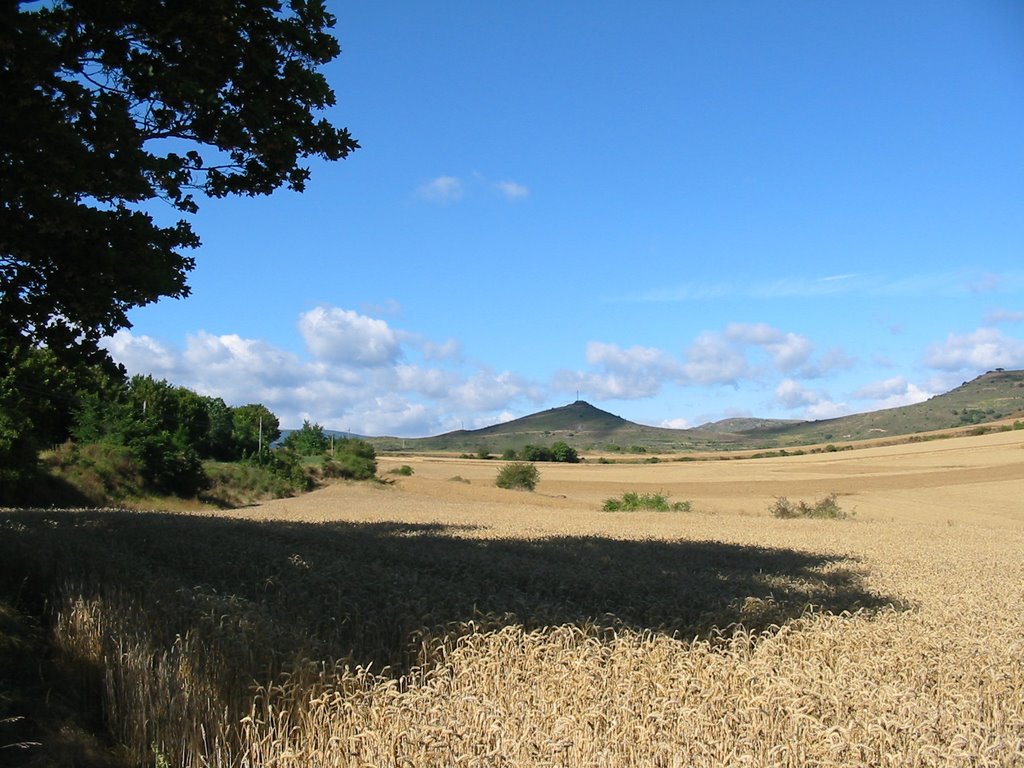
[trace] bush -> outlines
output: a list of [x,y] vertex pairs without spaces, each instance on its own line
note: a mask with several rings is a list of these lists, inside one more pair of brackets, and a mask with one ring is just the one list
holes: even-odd
[[296,459],[292,464],[286,459],[281,460],[268,458],[261,463],[249,460],[235,463],[209,462],[205,466],[211,481],[211,488],[202,496],[206,500],[230,507],[236,507],[269,498],[285,498],[309,490],[312,482]]
[[400,467],[389,469],[389,474],[404,476],[411,476],[414,472],[413,468],[408,465],[401,465]]
[[315,456],[326,452],[330,445],[330,440],[326,435],[323,428],[320,424],[312,423],[308,420],[304,420],[302,428],[289,433],[283,442],[283,446],[295,452],[301,456]]
[[774,517],[786,519],[797,518],[842,519],[849,516],[837,503],[837,493],[831,493],[811,505],[804,501],[792,502],[787,497],[778,497],[768,509]]
[[327,478],[339,478],[353,480],[367,480],[376,476],[377,468],[375,451],[372,445],[363,440],[355,439],[343,439],[335,442],[334,456],[325,460],[322,467],[323,476]]
[[91,503],[101,506],[144,495],[146,484],[141,463],[127,447],[102,444],[77,445],[69,441],[44,456],[44,464],[52,476],[64,482]]
[[577,450],[563,441],[559,441],[552,444],[551,451],[553,455],[553,460],[557,462],[570,463],[577,463],[580,461]]
[[503,466],[496,477],[496,485],[501,488],[519,490],[533,491],[539,480],[539,472],[533,464],[522,462],[514,462]]
[[669,511],[688,512],[692,510],[692,503],[688,501],[669,503],[667,494],[661,493],[640,494],[635,492],[627,492],[620,498],[607,498],[602,507],[604,511]]

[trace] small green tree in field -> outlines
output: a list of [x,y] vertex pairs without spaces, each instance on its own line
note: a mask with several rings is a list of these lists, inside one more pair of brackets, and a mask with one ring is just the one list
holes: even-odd
[[325,435],[323,427],[319,424],[312,423],[308,420],[305,420],[301,429],[290,432],[284,441],[284,447],[291,449],[300,456],[315,456],[326,452],[330,444],[329,438]]
[[352,438],[347,438],[336,441],[333,456],[324,460],[323,471],[325,476],[354,480],[367,480],[376,476],[377,467],[375,450],[372,445],[363,440]]
[[505,465],[501,468],[497,476],[496,483],[498,487],[507,489],[533,491],[539,480],[539,472],[533,464],[525,462],[514,462]]
[[554,461],[568,463],[577,463],[580,461],[577,450],[562,441],[558,441],[553,444],[551,448]]

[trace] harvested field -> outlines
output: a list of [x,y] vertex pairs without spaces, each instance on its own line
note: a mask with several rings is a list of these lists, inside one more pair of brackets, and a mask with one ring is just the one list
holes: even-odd
[[[166,758],[173,765],[302,766],[533,766],[864,766],[1024,766],[1024,433],[1018,431],[854,451],[732,461],[543,465],[536,493],[499,490],[492,484],[501,462],[404,456],[381,461],[381,472],[406,463],[414,472],[391,485],[339,484],[302,497],[216,515],[103,512],[15,512],[3,514],[0,553],[12,576],[51,596],[53,632],[105,705],[109,723],[140,763]],[[776,519],[766,511],[776,496],[812,500],[833,493],[851,517],[842,520]],[[692,512],[602,512],[602,502],[630,490],[692,501]]]

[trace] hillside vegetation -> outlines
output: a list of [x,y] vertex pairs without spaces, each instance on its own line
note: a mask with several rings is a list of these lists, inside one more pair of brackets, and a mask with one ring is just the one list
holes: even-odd
[[933,431],[978,426],[999,420],[1024,417],[1024,371],[994,371],[985,374],[950,391],[918,404],[818,421],[731,419],[691,429],[668,429],[637,424],[580,401],[477,430],[460,430],[432,437],[412,439],[372,438],[373,443],[379,450],[488,452],[497,454],[526,445],[551,445],[561,440],[579,451],[632,454],[765,449],[904,436]]

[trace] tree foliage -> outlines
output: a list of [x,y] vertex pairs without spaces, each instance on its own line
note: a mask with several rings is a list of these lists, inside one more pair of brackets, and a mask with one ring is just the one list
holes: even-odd
[[39,450],[64,442],[70,435],[83,391],[101,391],[114,376],[121,375],[110,365],[82,365],[71,368],[65,365],[48,349],[17,348],[0,363],[0,504],[11,503],[19,498],[25,485],[37,471]]
[[177,3],[164,0],[64,0],[36,3],[14,1],[0,7],[0,353],[43,344],[55,351],[98,354],[97,341],[130,324],[126,312],[162,297],[187,296],[186,275],[195,262],[185,252],[200,244],[188,221],[159,224],[144,205],[159,198],[180,215],[197,212],[196,196],[265,195],[282,186],[301,192],[309,175],[306,158],[341,159],[359,146],[346,129],[338,129],[316,114],[336,101],[319,68],[339,54],[339,45],[329,31],[334,22],[322,0],[290,0],[286,9],[276,0],[205,0],[201,3]]
[[516,462],[503,465],[499,471],[495,482],[498,487],[507,489],[533,491],[539,481],[540,473],[534,464],[526,462]]
[[290,432],[283,442],[284,447],[289,449],[302,456],[313,456],[325,453],[330,444],[330,440],[326,435],[322,425],[311,422],[305,419],[301,429]]
[[549,447],[528,444],[518,451],[510,449],[503,454],[503,458],[510,459],[518,459],[523,461],[542,462],[555,462],[578,463],[580,459],[576,450],[563,441],[557,441]]
[[332,454],[328,460],[324,462],[323,472],[326,477],[333,477],[352,480],[369,480],[376,476],[377,467],[375,450],[371,444],[363,440],[352,438],[346,438],[335,441]]

